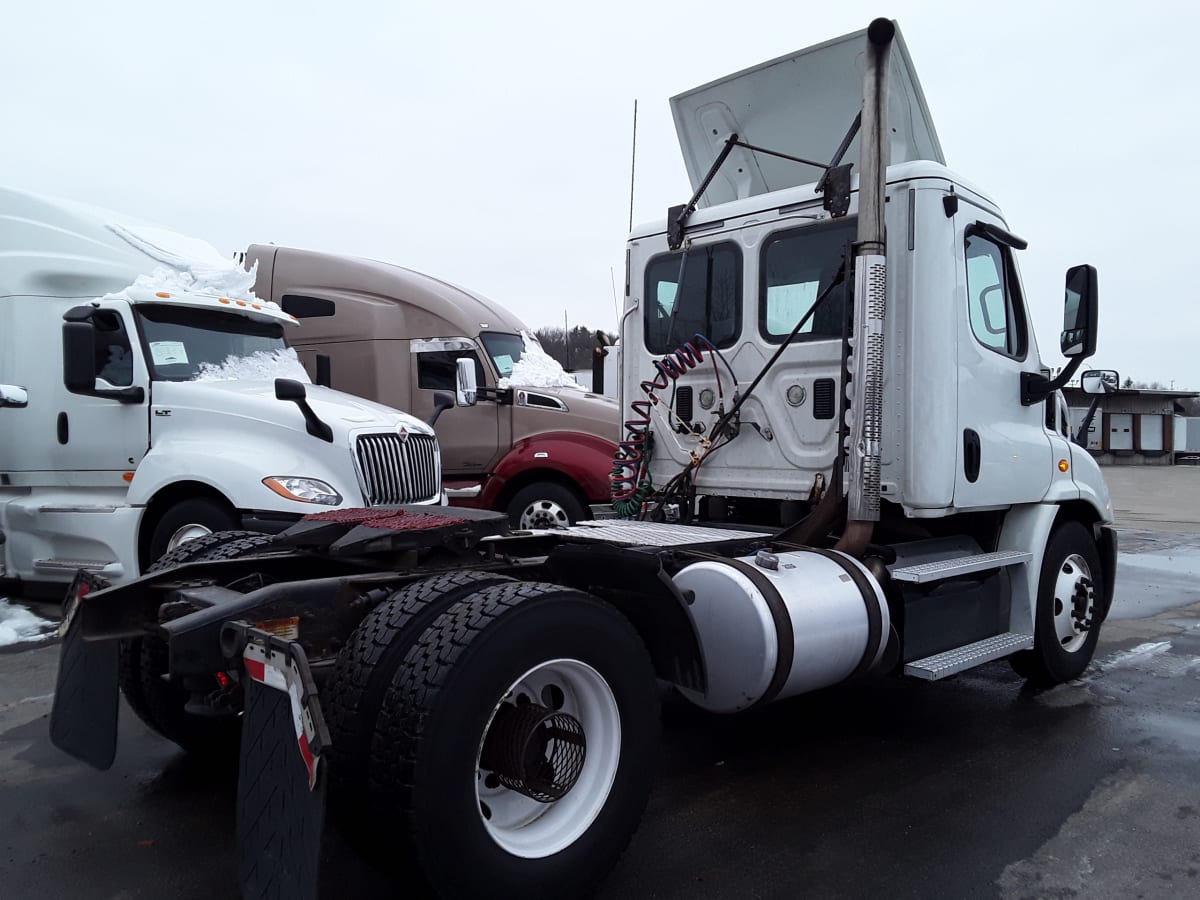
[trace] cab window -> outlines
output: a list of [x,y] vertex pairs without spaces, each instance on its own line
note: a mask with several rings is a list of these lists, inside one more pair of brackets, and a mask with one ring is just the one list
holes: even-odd
[[742,261],[740,249],[733,243],[725,242],[687,251],[686,261],[681,253],[664,254],[651,260],[645,274],[644,330],[646,349],[655,354],[669,354],[698,333],[720,348],[731,347],[739,336],[742,305]]
[[[832,222],[809,225],[776,233],[765,242],[760,269],[759,329],[763,337],[774,343],[782,342],[813,306],[822,291],[826,290],[838,273],[846,247],[856,238],[857,217],[847,217]],[[847,298],[851,295],[844,281],[832,291],[798,332],[798,339],[841,338]]]
[[475,363],[477,385],[485,385],[483,366],[476,353],[471,350],[461,350],[455,351],[441,350],[417,353],[417,387],[423,389],[455,391],[457,382],[456,363],[459,358],[472,358]]
[[968,312],[973,335],[982,345],[998,353],[1022,360],[1026,353],[1026,330],[1018,284],[1013,263],[1008,250],[984,236],[968,232],[965,250]]
[[96,378],[101,379],[114,387],[122,387],[131,386],[133,382],[133,358],[130,340],[122,318],[118,313],[108,310],[98,310],[93,314]]

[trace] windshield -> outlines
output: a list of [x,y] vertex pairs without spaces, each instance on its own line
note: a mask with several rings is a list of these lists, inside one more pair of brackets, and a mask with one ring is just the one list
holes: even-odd
[[[200,378],[273,377],[276,363],[287,357],[303,372],[293,352],[286,347],[281,323],[255,321],[243,316],[193,308],[153,304],[139,304],[135,307],[152,379],[166,381],[184,381]],[[289,370],[285,377],[296,377]],[[220,375],[223,370],[234,374]]]
[[512,375],[514,364],[520,360],[525,348],[525,339],[520,335],[514,334],[486,332],[480,335],[480,339],[486,351],[492,360],[501,378],[506,378]]

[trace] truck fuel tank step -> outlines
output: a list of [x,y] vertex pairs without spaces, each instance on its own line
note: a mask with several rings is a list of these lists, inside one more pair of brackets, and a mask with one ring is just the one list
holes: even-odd
[[1007,632],[908,663],[904,667],[904,674],[925,680],[938,680],[966,670],[1010,655],[1018,651],[1031,649],[1034,645],[1034,639],[1032,635]]
[[977,572],[997,569],[1027,562],[1032,558],[1032,554],[1026,551],[1003,550],[942,560],[893,569],[891,573],[892,580],[914,583],[926,583]]

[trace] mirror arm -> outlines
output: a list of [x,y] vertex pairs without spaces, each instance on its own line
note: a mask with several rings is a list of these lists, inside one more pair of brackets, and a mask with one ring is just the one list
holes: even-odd
[[448,392],[438,391],[433,394],[434,410],[426,422],[430,427],[434,427],[437,420],[444,411],[456,407],[456,402],[455,397]]
[[1107,394],[1098,394],[1094,398],[1087,412],[1084,417],[1077,433],[1073,438],[1074,443],[1086,449],[1087,445],[1086,437],[1101,401]]
[[1067,364],[1053,380],[1047,378],[1040,373],[1026,372],[1021,372],[1021,402],[1024,407],[1040,402],[1053,393],[1065,386],[1084,361],[1084,357],[1076,357],[1069,360]]

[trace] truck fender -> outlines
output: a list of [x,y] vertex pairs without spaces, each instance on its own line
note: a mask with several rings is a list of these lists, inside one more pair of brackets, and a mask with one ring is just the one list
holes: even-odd
[[559,545],[549,556],[547,565],[558,582],[590,593],[612,604],[630,621],[646,645],[657,675],[662,680],[700,692],[707,691],[707,675],[699,642],[686,609],[687,601],[675,585],[656,554],[596,543]]
[[1013,568],[1014,576],[1012,605],[1010,615],[1010,631],[1033,635],[1039,580],[1046,547],[1055,525],[1062,520],[1076,520],[1093,530],[1104,571],[1104,595],[1102,601],[1106,615],[1112,600],[1116,570],[1116,544],[1113,529],[1102,525],[1103,517],[1093,504],[1084,499],[1059,503],[1022,504],[1014,507],[1006,514],[997,549],[1026,551],[1032,555],[1029,561]]
[[495,508],[507,492],[505,487],[528,471],[547,470],[559,473],[579,485],[589,503],[604,502],[610,498],[610,475],[613,457],[617,449],[616,443],[591,434],[560,431],[543,433],[518,440],[493,469],[492,476],[485,482],[479,505],[485,508]]

